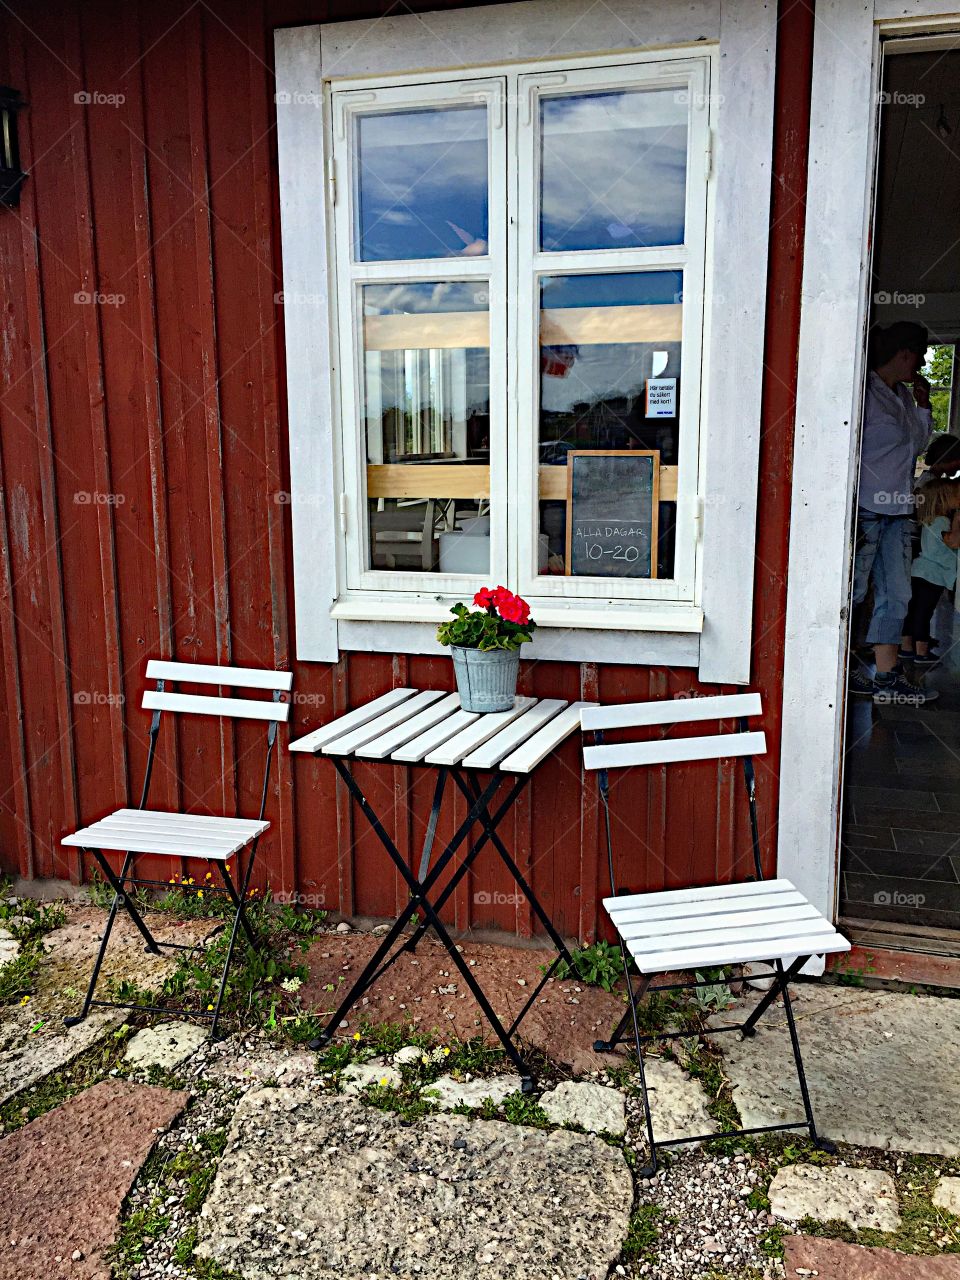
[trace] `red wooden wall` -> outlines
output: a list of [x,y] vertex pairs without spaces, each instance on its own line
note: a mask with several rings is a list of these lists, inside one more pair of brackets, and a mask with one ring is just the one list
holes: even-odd
[[[20,145],[29,177],[19,210],[0,210],[0,540],[0,652],[4,721],[0,734],[0,866],[13,875],[79,880],[77,859],[58,845],[63,833],[138,795],[148,719],[138,706],[148,656],[294,668],[296,702],[290,732],[298,735],[351,704],[400,683],[451,685],[447,660],[348,654],[334,667],[295,661],[288,508],[275,498],[289,487],[279,277],[279,227],[271,66],[275,26],[368,15],[391,8],[289,0],[46,0],[14,0],[0,9],[0,80],[24,92]],[[766,697],[770,740],[778,737],[812,22],[808,0],[781,0],[773,221],[755,604],[754,684]],[[388,915],[403,904],[402,888],[326,765],[279,754],[260,883],[352,915]],[[616,794],[626,885],[652,887],[709,879],[748,855],[738,778],[732,768],[702,765],[633,777]],[[582,788],[575,741],[540,774],[518,807],[509,839],[565,933],[593,937],[604,880],[595,797]],[[255,812],[261,764],[259,733],[248,726],[225,732],[199,721],[164,734],[151,804]],[[525,689],[541,695],[619,699],[671,696],[696,686],[688,671],[545,663],[526,667]],[[429,804],[429,779],[400,768],[364,771],[370,798],[393,813],[394,836],[402,850],[415,847]],[[457,925],[533,931],[526,906],[494,901],[514,889],[482,858],[473,881],[459,890],[451,916]],[[775,751],[762,762],[764,853],[773,858],[777,793]]]

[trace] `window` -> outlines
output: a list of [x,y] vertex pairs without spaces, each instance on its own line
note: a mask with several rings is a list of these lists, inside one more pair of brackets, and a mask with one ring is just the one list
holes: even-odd
[[[710,59],[656,55],[629,64],[550,66],[416,84],[335,83],[329,97],[337,356],[336,399],[340,430],[342,599],[376,601],[395,616],[417,616],[416,601],[463,598],[490,580],[509,584],[537,603],[587,611],[592,603],[635,611],[643,601],[695,603],[697,597],[700,466],[701,368],[707,235]],[[574,459],[594,459],[595,490],[605,477],[634,475],[615,461],[633,454],[651,459],[645,522],[630,487],[588,494],[572,487]]]

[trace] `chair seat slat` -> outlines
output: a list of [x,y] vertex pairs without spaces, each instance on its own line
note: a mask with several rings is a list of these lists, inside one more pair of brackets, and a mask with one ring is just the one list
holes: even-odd
[[179,839],[189,839],[196,838],[213,843],[229,844],[238,839],[248,838],[252,829],[249,825],[244,827],[233,824],[219,828],[203,825],[190,826],[178,824],[164,824],[160,822],[142,823],[115,822],[108,819],[83,829],[89,833],[140,835],[158,835]]
[[149,809],[124,808],[117,810],[106,819],[101,820],[121,821],[132,820],[148,822],[154,819],[170,824],[179,823],[192,826],[202,826],[206,824],[211,826],[222,827],[229,823],[245,829],[251,824],[260,820],[207,814],[196,814],[184,811],[164,811]]
[[738,929],[805,921],[808,925],[811,920],[823,918],[809,902],[802,900],[793,905],[775,908],[765,907],[755,910],[724,911],[719,903],[715,912],[679,914],[667,908],[651,908],[649,912],[632,919],[629,914],[616,917],[616,928],[623,937],[658,936],[676,937],[701,930]]
[[758,692],[698,698],[682,698],[590,707],[581,716],[582,729],[590,731],[748,717],[759,715],[761,711],[761,698]]
[[743,942],[739,944],[723,943],[651,953],[642,953],[634,958],[641,973],[656,974],[755,961],[787,960],[797,956],[830,954],[850,949],[850,943],[833,929],[829,931],[781,941],[775,945],[769,941]]
[[466,767],[490,770],[560,713],[567,704],[566,699],[542,699],[517,719],[464,758],[461,763]]
[[738,756],[764,754],[766,749],[765,735],[762,731],[684,738],[662,738],[644,742],[631,742],[585,747],[583,753],[585,767],[589,770],[619,768],[657,764],[731,758]]
[[603,898],[603,905],[611,915],[616,911],[632,907],[694,903],[711,899],[742,896],[773,897],[786,892],[798,892],[787,878],[764,881],[746,881],[729,884],[714,884],[680,889],[660,890],[645,893]]
[[632,905],[617,909],[608,909],[611,918],[619,925],[650,920],[674,921],[679,927],[686,921],[695,921],[707,916],[714,916],[729,912],[756,912],[772,909],[796,909],[806,905],[806,899],[796,890],[780,892],[776,896],[762,895],[736,896],[729,900],[721,894],[698,902],[682,901],[650,905],[643,905],[642,898],[632,900]]
[[191,663],[152,659],[147,662],[146,675],[147,679],[160,679],[188,683],[216,685],[220,687],[261,689],[273,691],[288,691],[292,688],[293,672]]
[[574,702],[549,722],[515,751],[501,761],[500,768],[502,772],[528,773],[535,769],[547,755],[558,747],[579,725],[580,713],[583,708],[595,705],[589,702]]
[[426,690],[418,693],[374,719],[344,735],[338,737],[329,742],[322,748],[323,754],[344,756],[352,754],[357,748],[371,741],[387,731],[406,723],[426,708],[444,698],[446,694],[441,690]]
[[347,713],[334,719],[289,744],[289,751],[297,753],[319,753],[324,745],[347,732],[376,718],[385,711],[416,694],[416,688],[404,688],[394,689]]
[[290,703],[221,697],[213,695],[199,695],[147,690],[144,694],[142,704],[144,709],[269,721],[285,722],[289,719]]
[[762,940],[779,943],[823,932],[832,932],[832,926],[816,914],[805,919],[764,925],[752,925],[713,929],[708,927],[688,932],[669,935],[650,935],[645,932],[625,938],[631,951],[635,955],[662,952],[666,949],[697,949],[718,944],[727,944],[735,946]]

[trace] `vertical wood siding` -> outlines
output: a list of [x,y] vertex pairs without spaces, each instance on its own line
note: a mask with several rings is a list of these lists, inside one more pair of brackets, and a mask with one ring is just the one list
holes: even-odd
[[[42,6],[14,0],[0,12],[0,79],[20,89],[29,103],[20,120],[23,163],[31,172],[18,210],[0,210],[0,497],[0,868],[15,876],[80,880],[79,862],[59,846],[60,835],[138,797],[148,720],[138,705],[148,656],[294,668],[295,707],[290,733],[301,734],[352,704],[402,683],[453,687],[447,659],[349,654],[333,667],[294,661],[289,510],[280,497],[289,488],[280,288],[271,37],[275,26],[376,13],[377,8],[294,0],[53,0]],[[754,684],[765,695],[771,741],[778,735],[811,36],[809,6],[783,0],[779,49],[775,171],[755,604]],[[279,753],[259,883],[353,915],[387,917],[401,908],[406,890],[327,766]],[[748,849],[739,777],[732,765],[702,764],[636,774],[617,785],[615,806],[623,884],[637,888],[679,885],[747,869]],[[606,875],[594,790],[583,785],[576,740],[535,777],[507,832],[516,856],[566,934],[595,938]],[[153,805],[251,813],[257,806],[262,743],[256,728],[193,722],[164,728],[152,795]],[[523,669],[524,692],[615,700],[672,697],[698,690],[690,672],[534,662]],[[525,938],[536,924],[496,862],[486,858],[452,898],[449,914],[456,927],[496,928]],[[359,779],[378,809],[391,815],[396,843],[412,859],[429,811],[432,779],[420,771],[362,766]],[[761,808],[766,858],[774,857],[777,762],[775,750],[763,763]],[[465,812],[461,803],[439,834],[449,834]],[[180,869],[156,858],[154,874]]]

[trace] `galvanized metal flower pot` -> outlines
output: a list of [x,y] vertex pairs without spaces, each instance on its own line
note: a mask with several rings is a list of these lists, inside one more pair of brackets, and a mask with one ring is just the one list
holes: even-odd
[[519,667],[519,651],[497,650],[484,651],[477,649],[451,645],[451,652],[462,709],[469,712],[489,713],[509,710],[514,706]]

